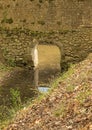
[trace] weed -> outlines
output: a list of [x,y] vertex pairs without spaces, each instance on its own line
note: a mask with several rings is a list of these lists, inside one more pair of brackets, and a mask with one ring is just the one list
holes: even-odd
[[12,105],[15,109],[20,109],[22,102],[21,104],[20,92],[17,88],[16,90],[12,88],[10,90],[11,99]]
[[13,19],[11,18],[6,18],[2,19],[1,23],[5,23],[12,24],[13,23]]
[[7,62],[9,66],[14,67],[16,66],[15,60],[11,58],[7,59]]
[[[8,108],[8,106],[2,105],[0,106],[0,130],[2,130],[5,125],[8,124],[9,121],[12,118],[12,116],[14,116],[15,113],[15,111],[12,111],[12,109]],[[14,109],[13,109],[14,110]]]

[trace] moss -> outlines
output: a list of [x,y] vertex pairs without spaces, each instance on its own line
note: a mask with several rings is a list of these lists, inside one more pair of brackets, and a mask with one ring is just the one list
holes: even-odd
[[45,25],[45,21],[38,21],[38,24]]
[[49,3],[53,2],[55,0],[48,0]]
[[18,2],[17,4],[16,2],[16,6],[19,6]]
[[8,3],[7,8],[10,8],[10,5]]
[[6,59],[7,64],[12,67],[15,67],[16,65],[15,60],[13,58],[10,58]]
[[57,24],[60,25],[61,25],[61,21],[57,21]]
[[36,22],[31,22],[32,25],[36,24],[34,23]]
[[12,24],[13,23],[13,19],[11,18],[6,18],[4,19],[3,20],[2,18],[1,23],[5,23]]
[[39,3],[43,3],[43,0],[39,0]]

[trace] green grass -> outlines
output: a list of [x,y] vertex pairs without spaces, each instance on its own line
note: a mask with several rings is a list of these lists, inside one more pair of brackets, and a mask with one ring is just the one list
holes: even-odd
[[16,114],[19,110],[21,113],[24,108],[27,109],[29,107],[31,107],[35,102],[35,104],[40,102],[43,98],[45,98],[47,94],[43,93],[39,93],[38,97],[37,98],[29,99],[26,103],[22,103],[20,98],[20,94],[19,90],[10,89],[12,90],[10,90],[11,96],[11,106],[7,107],[9,106],[4,105],[0,106],[0,130],[3,130],[4,127],[5,129],[6,125],[7,127],[9,123],[13,120],[16,115]]
[[[12,97],[11,101],[12,99],[12,105],[14,106],[9,109],[6,107],[7,112],[5,116],[4,117],[4,121],[3,119],[0,125],[0,128],[1,130],[10,123],[16,114],[16,112],[21,111],[22,113],[23,108],[27,109],[28,107],[32,107],[32,105],[37,103],[37,104],[41,102],[41,100],[45,99],[45,98],[49,96],[47,95],[50,95],[53,91],[55,89],[58,87],[59,82],[62,82],[63,81],[73,73],[73,66],[69,69],[70,70],[66,72],[62,74],[61,74],[55,79],[50,83],[51,89],[48,89],[50,90],[46,93],[39,93],[38,97],[34,99],[29,99],[29,101],[25,104],[21,104],[20,101],[21,103],[20,99],[19,95],[20,95],[18,91],[17,90],[15,91],[11,90]],[[60,116],[65,116],[66,111],[65,108],[65,104],[61,104],[63,105],[60,105],[59,109],[58,107],[54,114],[57,116],[62,115]],[[73,86],[67,86],[70,88],[67,88],[67,92],[68,90],[69,92],[73,90]],[[15,105],[18,103],[19,105]],[[7,115],[8,112],[8,117]],[[3,107],[5,107],[4,105]],[[3,69],[3,66],[2,67]],[[18,99],[18,102],[17,101]],[[17,107],[18,106],[20,107]],[[4,109],[5,111],[5,108]]]
[[62,75],[62,80],[64,80],[70,76],[74,73],[74,69],[75,65],[70,65],[70,66],[69,70]]
[[10,90],[11,99],[10,97],[11,103],[11,105],[10,106],[6,106],[6,105],[3,100],[3,105],[0,106],[0,129],[2,129],[9,121],[9,119],[10,121],[13,116],[14,118],[15,113],[22,108],[22,102],[21,104],[20,94],[19,90],[11,89]]

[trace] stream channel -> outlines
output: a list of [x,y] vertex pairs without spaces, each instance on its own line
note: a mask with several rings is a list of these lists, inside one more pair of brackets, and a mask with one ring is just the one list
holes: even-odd
[[[37,96],[37,92],[34,88],[33,83],[33,71],[29,71],[29,70],[21,68],[13,68],[15,69],[11,72],[2,77],[3,74],[0,73],[0,80],[2,80],[2,82],[0,82],[0,105],[8,105],[10,106],[14,100],[16,100],[16,98],[20,98],[21,102],[26,103],[27,100],[34,97],[36,94]],[[60,71],[60,53],[58,47],[50,45],[38,45],[38,49],[39,67],[39,85],[38,89],[41,93],[46,92],[49,90],[51,81],[57,77],[59,75]],[[13,99],[14,97],[15,99]]]

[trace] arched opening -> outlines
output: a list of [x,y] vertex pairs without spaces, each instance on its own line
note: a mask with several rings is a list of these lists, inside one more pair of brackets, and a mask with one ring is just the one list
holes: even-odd
[[56,77],[57,77],[60,72],[61,68],[60,70],[60,57],[61,59],[60,55],[60,51],[58,47],[54,45],[38,45],[38,52],[39,66],[39,84],[40,86],[47,85]]

